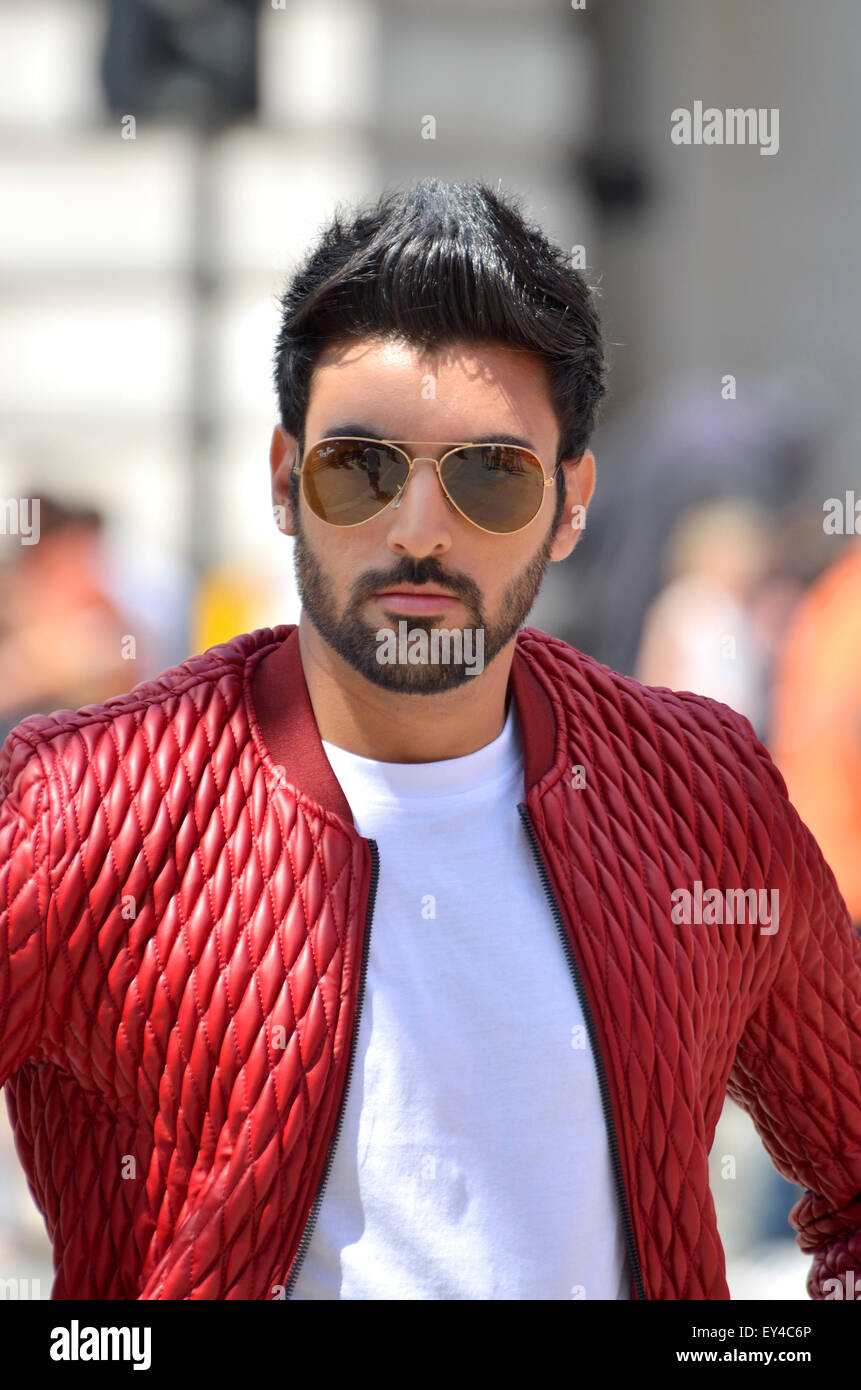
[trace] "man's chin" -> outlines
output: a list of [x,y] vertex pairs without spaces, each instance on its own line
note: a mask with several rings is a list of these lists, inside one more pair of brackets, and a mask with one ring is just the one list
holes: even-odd
[[397,665],[382,665],[375,663],[358,664],[350,661],[354,668],[379,688],[395,693],[419,695],[432,695],[454,690],[477,679],[471,668],[463,666]]
[[374,627],[352,616],[337,623],[327,622],[328,615],[315,614],[306,607],[304,611],[317,632],[334,656],[380,689],[403,694],[437,694],[457,689],[475,680],[490,658],[483,625],[472,628],[446,628],[427,618],[405,620],[393,626]]
[[[483,628],[478,645],[458,629],[448,629],[448,643],[435,648],[432,625],[413,626],[408,637],[403,630],[389,629],[365,630],[340,637],[333,645],[338,656],[378,688],[405,694],[436,694],[456,689],[474,680],[484,667]],[[452,648],[461,654],[452,660]]]

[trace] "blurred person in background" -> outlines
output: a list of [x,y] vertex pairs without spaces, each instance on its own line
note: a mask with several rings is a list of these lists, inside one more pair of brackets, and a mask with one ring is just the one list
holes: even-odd
[[835,875],[857,930],[861,928],[861,538],[855,537],[841,548],[840,555],[799,601],[784,637],[775,675],[773,726],[769,746],[801,816],[813,832]]
[[[667,578],[662,566],[674,532],[688,512],[726,500],[746,499],[745,505],[761,508],[782,534],[784,518],[802,510],[819,471],[823,444],[833,430],[833,402],[824,382],[803,372],[747,377],[744,398],[722,400],[713,375],[697,371],[659,389],[650,389],[621,408],[598,432],[595,446],[601,467],[583,538],[574,557],[557,567],[539,600],[536,621],[619,672],[635,672],[646,613]],[[780,572],[807,585],[830,561],[820,525],[795,534],[793,546],[778,545],[774,556]],[[638,520],[618,546],[618,519],[629,515]]]
[[150,655],[145,628],[115,603],[105,562],[105,522],[97,508],[71,505],[44,494],[39,497],[39,539],[35,545],[21,544],[8,537],[4,540],[5,562],[0,568],[0,731],[3,737],[25,714],[100,702],[128,688],[130,674],[145,668]]
[[666,570],[669,582],[648,608],[634,674],[642,683],[694,691],[721,700],[749,718],[760,737],[764,737],[767,711],[766,663],[753,615],[753,597],[770,565],[771,522],[766,510],[740,498],[714,502],[684,514],[672,533],[667,548]]
[[[810,507],[785,517],[776,548],[781,557],[776,570],[786,582],[783,591],[775,577],[775,614],[779,620],[772,627],[778,638],[773,648],[768,745],[802,819],[814,835],[834,873],[856,929],[861,931],[861,539],[840,546],[840,555],[805,587],[799,580],[835,541],[823,528],[822,511]],[[801,1192],[772,1168],[755,1220],[762,1239],[781,1240],[787,1236],[786,1214]],[[789,570],[796,576],[797,592],[793,595]]]

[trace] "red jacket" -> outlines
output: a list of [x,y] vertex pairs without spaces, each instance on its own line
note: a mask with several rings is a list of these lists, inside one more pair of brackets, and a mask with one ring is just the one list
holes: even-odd
[[[320,741],[301,666],[296,627],[282,625],[239,636],[104,704],[23,719],[0,748],[0,1066],[19,1153],[55,1248],[54,1298],[287,1298],[307,1246],[337,1136],[357,1033],[379,863],[376,843],[360,836]],[[511,680],[524,747],[525,787],[520,812],[536,858],[536,893],[547,892],[590,1028],[631,1263],[634,1298],[727,1299],[725,1264],[709,1185],[708,1156],[726,1092],[749,1112],[778,1171],[808,1190],[790,1213],[800,1246],[814,1257],[807,1287],[813,1298],[834,1295],[824,1281],[861,1267],[861,947],[832,874],[789,801],[783,779],[746,719],[711,698],[640,685],[537,629],[524,628],[516,644]],[[672,892],[709,888],[779,891],[779,926],[674,924]]]

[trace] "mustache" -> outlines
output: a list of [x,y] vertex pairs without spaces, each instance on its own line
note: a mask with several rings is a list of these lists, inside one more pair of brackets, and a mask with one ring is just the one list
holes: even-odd
[[473,604],[481,600],[481,594],[476,584],[465,575],[447,572],[432,558],[418,560],[405,559],[394,570],[387,572],[380,570],[371,571],[362,576],[355,586],[355,601],[369,598],[382,589],[394,589],[400,582],[414,586],[435,585]]

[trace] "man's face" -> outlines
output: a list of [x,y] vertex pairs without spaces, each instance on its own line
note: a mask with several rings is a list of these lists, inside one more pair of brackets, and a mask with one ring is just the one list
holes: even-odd
[[[587,505],[592,486],[592,456],[564,462],[569,494],[557,527],[552,525],[557,503],[557,483],[545,489],[541,511],[525,529],[509,535],[488,534],[461,516],[444,495],[430,457],[440,458],[445,445],[416,447],[419,441],[481,442],[502,434],[517,436],[540,458],[546,477],[553,473],[560,436],[541,359],[503,346],[463,346],[430,355],[400,342],[369,339],[330,347],[314,368],[305,425],[305,449],[327,435],[344,434],[373,436],[406,443],[408,452],[424,456],[415,466],[399,503],[356,527],[335,527],[315,517],[302,496],[295,514],[289,500],[289,472],[297,447],[297,438],[277,426],[272,441],[273,501],[289,518],[284,529],[296,537],[295,565],[303,609],[318,633],[341,658],[375,685],[399,692],[430,693],[451,689],[471,679],[466,661],[379,661],[381,631],[398,634],[399,628],[474,632],[461,650],[474,653],[480,630],[485,666],[511,641],[531,610],[550,559],[565,558],[578,537],[571,524],[571,505]],[[401,587],[444,596],[422,605],[381,593]]]

